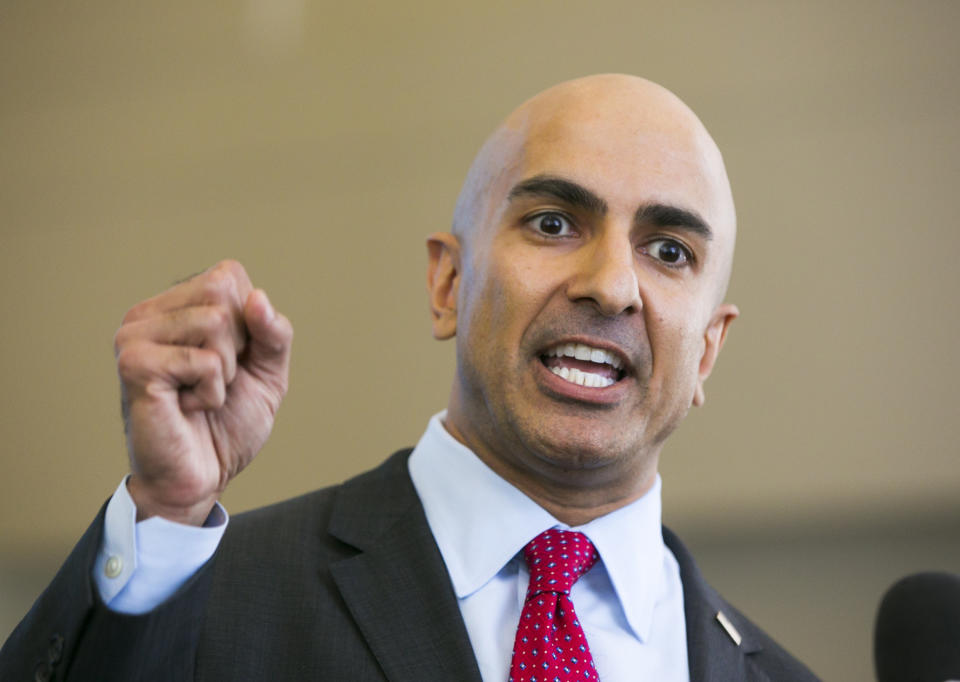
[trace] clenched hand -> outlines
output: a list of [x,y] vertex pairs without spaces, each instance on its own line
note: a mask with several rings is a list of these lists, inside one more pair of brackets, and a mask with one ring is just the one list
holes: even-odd
[[201,525],[229,481],[253,460],[271,432],[275,413],[287,389],[292,330],[291,322],[274,310],[263,290],[254,289],[243,267],[235,261],[225,261],[128,310],[114,341],[121,386],[126,435],[132,471],[128,487],[138,509],[138,520],[157,515],[183,523]]

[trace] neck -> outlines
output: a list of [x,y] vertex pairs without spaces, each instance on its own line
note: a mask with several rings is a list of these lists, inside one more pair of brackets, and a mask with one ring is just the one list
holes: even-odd
[[655,474],[635,494],[611,500],[595,502],[588,500],[579,500],[575,504],[572,497],[565,495],[539,494],[533,490],[517,487],[558,520],[571,527],[580,527],[595,519],[610,513],[635,501],[648,492],[653,486],[655,479]]
[[636,501],[652,488],[656,480],[658,457],[638,458],[626,464],[613,463],[604,467],[572,470],[553,466],[540,457],[533,460],[543,464],[538,467],[524,466],[525,458],[501,456],[471,439],[449,418],[444,420],[443,425],[452,436],[468,448],[495,473],[526,495],[560,522],[572,527],[578,527]]

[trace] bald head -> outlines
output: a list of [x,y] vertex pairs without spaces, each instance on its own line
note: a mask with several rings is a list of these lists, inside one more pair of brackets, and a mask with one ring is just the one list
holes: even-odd
[[[656,83],[635,76],[619,74],[601,74],[563,82],[530,98],[509,115],[484,143],[469,170],[455,208],[451,231],[468,247],[476,230],[496,224],[515,182],[536,170],[557,176],[580,175],[587,182],[592,170],[613,162],[632,172],[618,180],[625,185],[633,182],[649,195],[650,200],[679,205],[696,212],[711,228],[717,243],[719,298],[724,295],[732,261],[736,220],[731,191],[720,151],[699,119],[677,96]],[[597,194],[605,193],[606,187],[593,187]],[[591,174],[598,182],[601,174]]]
[[438,233],[428,238],[428,284],[435,337],[457,339],[457,365],[445,425],[489,466],[566,523],[577,525],[639,497],[653,484],[661,445],[690,409],[705,402],[703,389],[737,309],[723,301],[733,250],[736,217],[720,152],[696,116],[675,96],[656,84],[632,76],[602,75],[562,83],[530,99],[507,117],[482,147],[469,172],[455,211],[453,233]]

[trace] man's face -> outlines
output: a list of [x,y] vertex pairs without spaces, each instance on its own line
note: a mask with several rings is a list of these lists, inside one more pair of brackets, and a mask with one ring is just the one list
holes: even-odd
[[716,163],[691,129],[649,131],[629,110],[624,116],[598,116],[575,109],[540,121],[521,132],[520,150],[489,184],[481,222],[459,241],[455,315],[458,367],[447,425],[483,459],[509,478],[512,474],[569,483],[579,477],[591,484],[626,485],[622,477],[651,477],[662,442],[685,415],[710,369],[735,308],[719,304],[732,251],[733,217],[725,182],[716,179]]

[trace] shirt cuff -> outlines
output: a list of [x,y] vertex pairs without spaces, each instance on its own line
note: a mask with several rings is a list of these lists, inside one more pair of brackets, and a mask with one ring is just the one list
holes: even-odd
[[125,477],[108,503],[105,515],[103,539],[93,569],[93,577],[102,600],[112,610],[129,614],[144,614],[164,602],[214,554],[230,519],[225,509],[217,502],[202,527],[179,524],[156,516],[136,523],[136,506],[127,489]]

